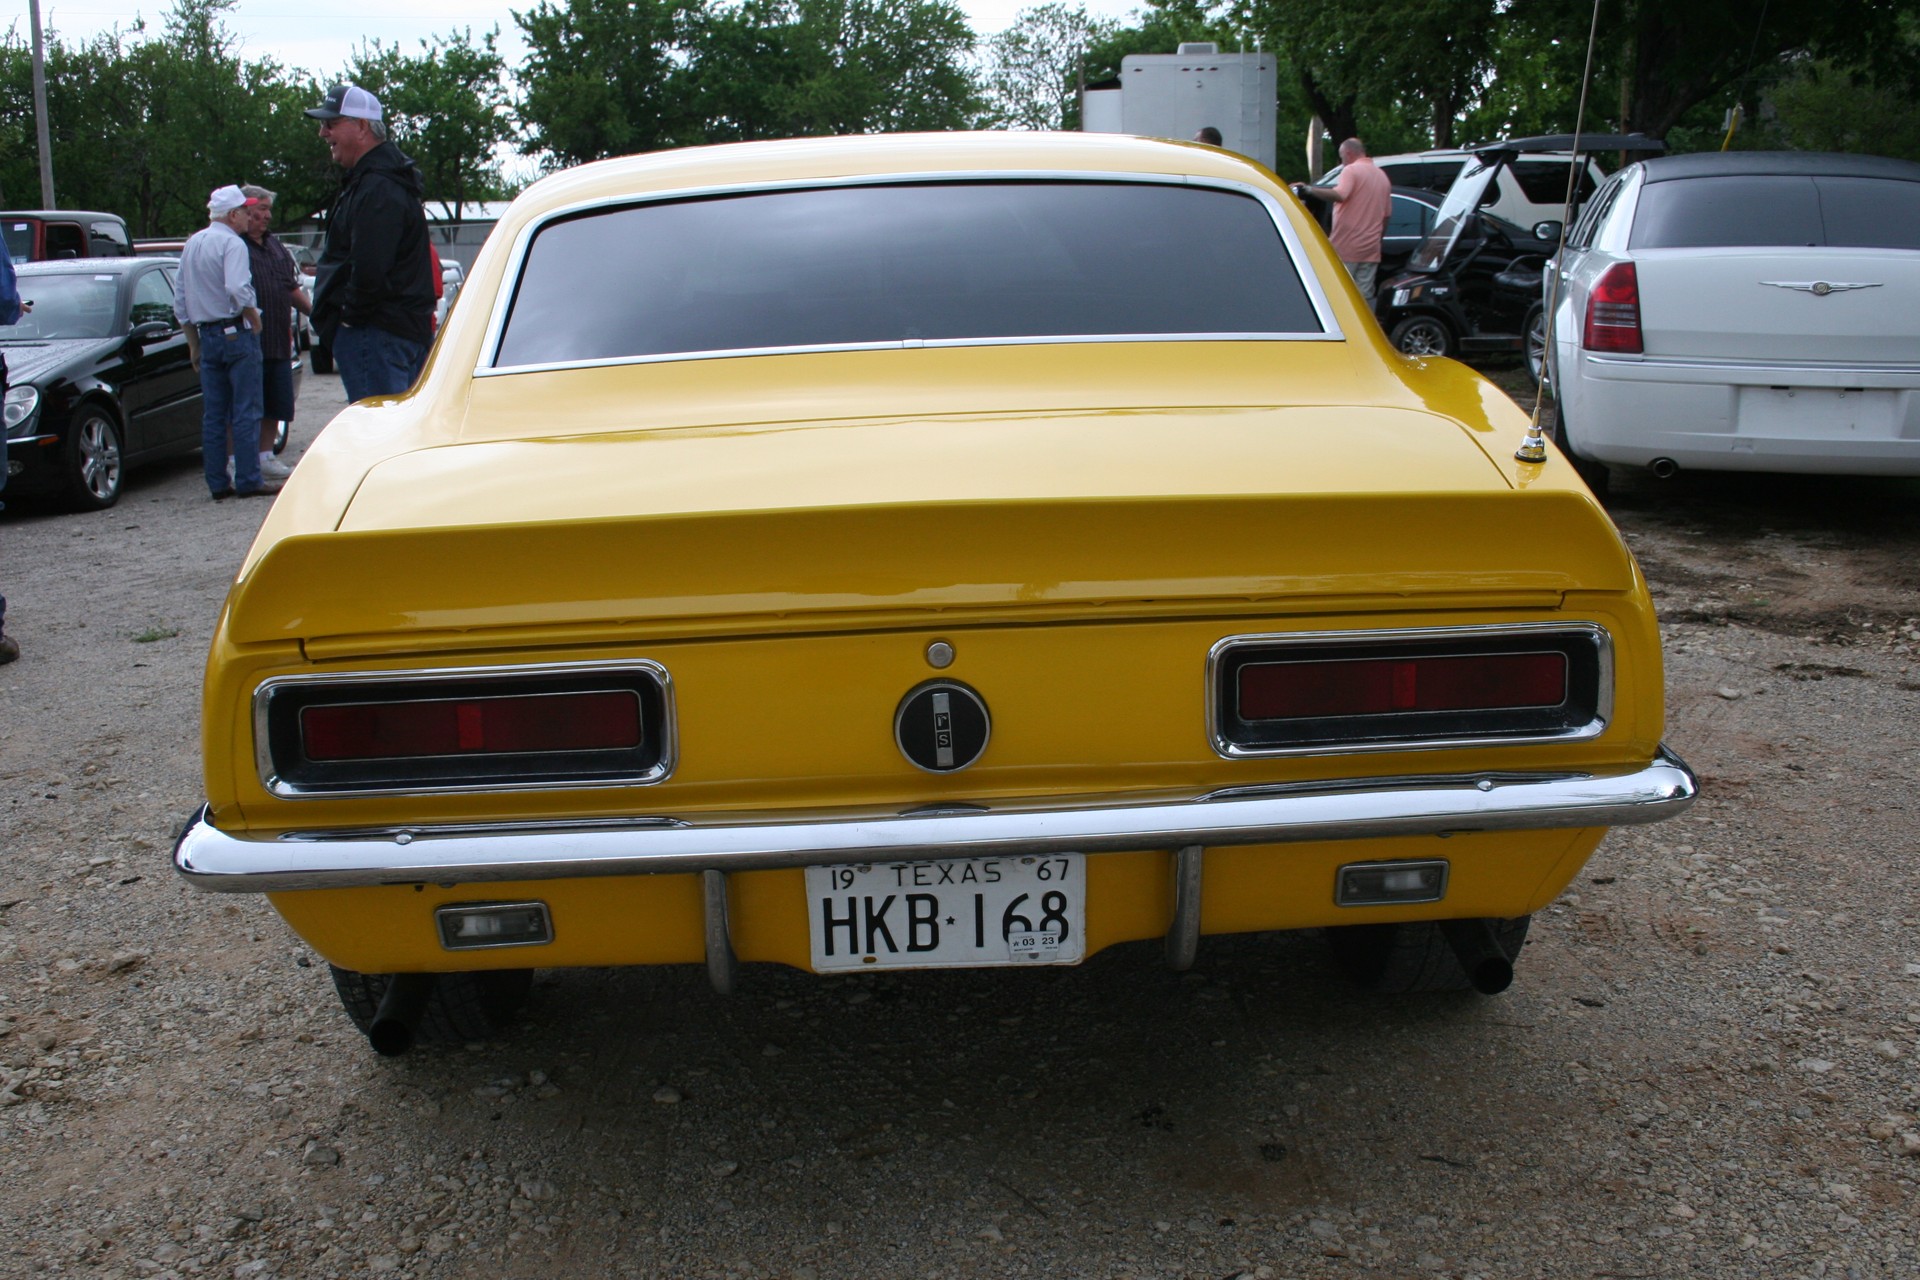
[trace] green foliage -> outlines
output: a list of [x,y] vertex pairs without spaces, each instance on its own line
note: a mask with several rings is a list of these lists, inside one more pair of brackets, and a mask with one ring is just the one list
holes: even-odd
[[523,91],[520,114],[531,150],[547,153],[557,165],[575,164],[611,156],[684,144],[695,139],[687,100],[689,85],[680,55],[694,9],[680,0],[542,0],[531,11],[513,13],[530,49],[520,78]]
[[[51,40],[47,52],[48,102],[56,199],[62,206],[119,212],[136,235],[184,235],[205,224],[207,196],[216,185],[257,181],[281,192],[283,216],[298,217],[325,200],[324,151],[312,162],[317,143],[299,111],[317,98],[317,90],[270,59],[247,62],[238,56],[221,20],[235,0],[178,0],[158,38],[137,25],[126,32],[115,29],[79,46]],[[0,63],[6,102],[27,104],[18,115],[9,109],[5,143],[0,143],[0,181],[11,202],[38,205],[37,153],[33,138],[29,57],[12,43]]]
[[1743,145],[1867,153],[1920,161],[1920,99],[1883,83],[1868,70],[1838,66],[1825,60],[1799,59],[1767,95],[1766,111],[1758,127],[1748,132]]
[[947,0],[740,0],[733,4],[645,0],[568,0],[564,11],[544,0],[536,10],[516,16],[531,46],[521,111],[531,145],[559,164],[697,143],[963,127],[974,111],[978,92],[965,62],[974,38],[958,8]]
[[[1116,75],[1123,57],[1210,39],[1228,52],[1263,47],[1279,56],[1279,155],[1296,157],[1312,116],[1321,120],[1327,145],[1358,132],[1378,154],[1574,127],[1592,0],[1148,0],[1125,24],[1089,18],[1082,0],[1044,0],[988,41],[976,69],[973,34],[952,0],[540,0],[515,18],[530,44],[525,64],[507,76],[495,32],[450,31],[409,53],[371,41],[344,73],[382,96],[400,145],[421,164],[432,198],[468,203],[504,195],[499,162],[516,141],[549,167],[681,145],[799,136],[968,127],[1078,127],[1078,87]],[[157,34],[140,22],[82,42],[49,35],[47,73],[57,203],[120,212],[137,235],[185,235],[204,223],[206,193],[225,182],[258,182],[279,192],[278,217],[293,223],[329,203],[338,179],[304,112],[330,83],[267,58],[246,59],[226,24],[238,0],[174,0]],[[1602,0],[1586,128],[1647,130],[1682,150],[1720,146],[1724,110],[1739,101],[1748,119],[1731,145],[1861,150],[1920,157],[1920,0],[1770,0],[1756,7],[1747,0]],[[0,36],[0,203],[29,208],[40,203],[28,49],[17,25]]]

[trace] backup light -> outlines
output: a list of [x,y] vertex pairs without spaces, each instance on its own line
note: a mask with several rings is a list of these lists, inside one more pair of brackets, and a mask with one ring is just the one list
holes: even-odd
[[554,939],[549,909],[541,901],[506,903],[464,904],[440,907],[435,914],[443,946],[450,950],[482,949],[548,944]]
[[1441,900],[1446,893],[1449,865],[1446,860],[1435,860],[1348,864],[1338,869],[1335,901],[1341,907],[1428,903]]

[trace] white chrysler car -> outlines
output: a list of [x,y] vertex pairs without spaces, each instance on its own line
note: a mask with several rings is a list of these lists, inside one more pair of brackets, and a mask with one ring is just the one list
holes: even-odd
[[1663,476],[1685,469],[1920,475],[1920,164],[1859,155],[1749,152],[1664,156],[1628,165],[1608,180],[1576,223],[1543,286],[1554,315],[1549,369],[1559,409],[1559,442],[1595,480],[1604,479],[1604,464],[1648,467]]

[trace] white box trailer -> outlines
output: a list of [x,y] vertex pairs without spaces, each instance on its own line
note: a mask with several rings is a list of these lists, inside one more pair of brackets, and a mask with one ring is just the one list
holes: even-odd
[[1082,130],[1186,140],[1208,125],[1221,131],[1223,146],[1273,168],[1276,161],[1277,58],[1271,53],[1220,54],[1213,43],[1182,44],[1177,54],[1137,54],[1123,58],[1116,88],[1112,80],[1082,92]]

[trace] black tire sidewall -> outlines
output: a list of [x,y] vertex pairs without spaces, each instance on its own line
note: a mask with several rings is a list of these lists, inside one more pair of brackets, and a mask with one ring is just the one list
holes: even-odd
[[[1408,355],[1414,355],[1420,358],[1443,358],[1452,356],[1455,345],[1450,327],[1440,317],[1423,314],[1405,318],[1394,326],[1390,339],[1396,350]],[[1428,326],[1438,334],[1440,350],[1421,353],[1408,352],[1402,345],[1405,336],[1419,326]]]
[[[116,503],[124,486],[126,459],[126,447],[123,432],[112,414],[98,405],[89,403],[78,408],[71,419],[64,451],[68,499],[76,507],[83,510],[105,510]],[[94,494],[81,475],[81,440],[84,428],[92,419],[102,422],[111,433],[119,458],[112,492],[104,499]]]

